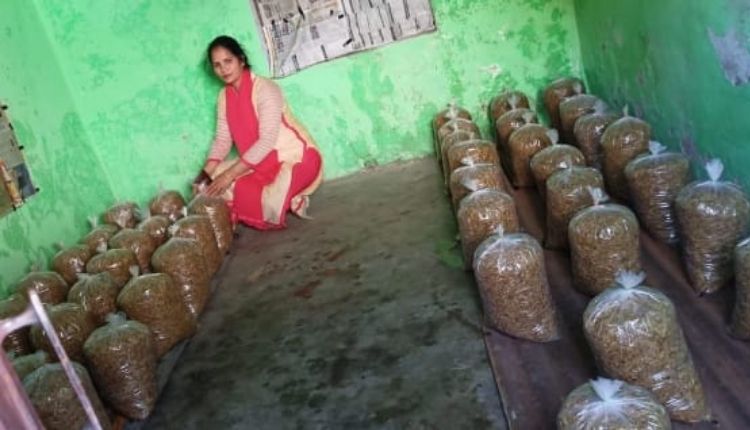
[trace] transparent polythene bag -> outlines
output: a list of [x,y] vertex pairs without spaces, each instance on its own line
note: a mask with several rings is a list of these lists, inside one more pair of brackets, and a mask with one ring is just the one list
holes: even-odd
[[675,201],[676,213],[681,237],[683,256],[688,276],[695,291],[700,294],[712,293],[724,287],[733,275],[734,246],[748,233],[748,224],[750,220],[750,203],[741,189],[733,183],[720,180],[723,170],[723,165],[720,160],[714,159],[705,164],[709,180],[694,182],[681,189]]
[[574,130],[575,140],[571,143],[577,146],[583,154],[586,160],[586,164],[597,169],[602,169],[602,158],[601,139],[607,127],[619,119],[620,115],[608,111],[606,104],[602,102],[594,105],[594,112],[584,115],[577,119],[574,126]]
[[[88,417],[73,389],[69,380],[60,363],[44,364],[26,376],[23,381],[24,388],[45,429],[50,430],[59,430],[88,429]],[[73,367],[80,380],[85,392],[91,403],[102,429],[107,430],[111,428],[110,420],[85,367],[77,362],[72,362]]]
[[484,140],[473,139],[454,144],[448,151],[448,175],[456,169],[463,166],[473,164],[500,164],[500,159],[495,144],[492,142]]
[[183,209],[186,205],[185,200],[179,191],[173,190],[166,190],[160,189],[156,196],[153,197],[149,204],[149,210],[151,215],[162,215],[167,217],[171,222],[175,222],[183,216]]
[[733,336],[739,339],[750,340],[750,237],[740,242],[735,248],[735,262],[734,267],[736,291],[736,298],[732,316],[730,331]]
[[625,168],[629,162],[641,154],[648,153],[649,147],[651,128],[648,123],[635,117],[629,116],[627,106],[623,111],[624,115],[606,128],[601,140],[602,158],[602,170],[604,175],[607,191],[614,197],[622,201],[628,201],[629,197],[627,182],[625,176]]
[[561,129],[559,110],[559,105],[564,99],[578,94],[586,93],[584,84],[580,79],[572,77],[563,77],[552,82],[544,89],[543,98],[545,108],[549,115],[553,127],[559,130]]
[[155,349],[157,357],[161,357],[180,341],[193,335],[196,328],[195,317],[189,310],[179,288],[168,274],[161,273],[156,273],[133,277],[119,294],[117,300],[118,308],[124,311],[129,318],[140,322],[148,326],[152,332]]
[[638,157],[627,164],[625,174],[631,199],[635,210],[647,231],[655,238],[663,243],[672,244],[679,242],[679,238],[675,208],[675,200],[678,194],[690,180],[691,175],[689,159],[683,154],[663,151],[667,148],[657,142],[653,141],[649,143],[649,153]]
[[596,111],[596,106],[604,102],[597,97],[587,94],[578,94],[565,99],[560,103],[559,110],[561,130],[564,143],[572,144],[576,144],[576,138],[574,132],[575,123],[581,117]]
[[459,204],[463,198],[472,192],[482,189],[494,189],[508,192],[505,188],[504,175],[500,166],[496,164],[479,163],[481,164],[472,164],[460,167],[451,174],[450,183],[450,187],[451,197],[454,209],[458,210]]
[[547,180],[545,187],[546,224],[545,241],[545,247],[552,249],[566,249],[568,245],[568,227],[571,219],[579,212],[595,203],[588,189],[603,187],[603,180],[599,171],[590,167],[576,166],[555,171]]
[[136,321],[126,319],[124,315],[112,313],[107,318],[107,324],[94,331],[84,344],[84,353],[91,376],[103,400],[119,413],[128,418],[136,420],[143,420],[149,416],[155,405],[158,393],[156,368],[157,360],[151,331],[146,325]]
[[[538,191],[543,201],[546,199],[546,182],[549,177],[558,170],[564,169],[576,166],[585,166],[585,160],[583,155],[578,149],[573,146],[564,144],[558,144],[553,138],[553,144],[541,150],[532,156],[529,162],[529,167]],[[557,130],[551,129],[550,132],[556,134]]]
[[479,244],[490,235],[497,231],[498,227],[502,227],[505,232],[511,233],[519,230],[519,221],[514,199],[505,192],[494,189],[481,189],[471,193],[461,200],[457,214],[457,219],[466,268],[470,269],[473,264],[474,253]]
[[459,118],[465,119],[471,121],[472,117],[469,111],[459,106],[455,102],[450,102],[447,107],[436,114],[433,119],[433,128],[436,132],[446,123],[454,119]]
[[668,410],[672,419],[687,422],[705,421],[710,415],[701,382],[696,371],[682,331],[679,325],[673,304],[661,291],[643,285],[645,274],[625,271],[619,273],[613,286],[607,289],[590,301],[584,313],[584,334],[594,354],[598,366],[606,375],[649,389]]
[[640,254],[639,225],[636,217],[629,208],[621,205],[604,203],[606,197],[600,188],[590,190],[594,204],[578,212],[571,220],[568,227],[568,235],[571,254],[571,261],[574,287],[585,294],[594,295],[603,291],[613,284],[618,273],[622,270],[636,272],[643,270]]
[[668,430],[672,428],[670,419],[666,410],[649,391],[639,386],[628,384],[623,381],[602,378],[598,378],[582,385],[573,390],[565,399],[557,418],[557,430],[587,430],[600,429],[627,430],[631,429],[646,430]]
[[530,103],[528,97],[523,92],[517,91],[505,91],[492,99],[489,108],[489,118],[491,123],[495,123],[503,114],[514,109],[521,108],[530,109]]
[[509,153],[509,168],[510,178],[514,186],[519,187],[534,187],[535,185],[533,174],[530,167],[530,160],[539,152],[555,143],[558,137],[557,131],[553,129],[547,129],[543,126],[531,123],[528,123],[512,133],[507,144]]
[[480,292],[486,317],[493,328],[515,337],[538,342],[547,342],[559,339],[557,313],[548,284],[543,251],[537,240],[525,233],[515,233],[505,234],[500,227],[497,233],[485,239],[477,249],[474,258],[474,273]]

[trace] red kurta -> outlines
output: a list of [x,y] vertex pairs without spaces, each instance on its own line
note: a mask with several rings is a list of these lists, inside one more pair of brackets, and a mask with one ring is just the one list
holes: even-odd
[[[212,149],[210,159],[223,159],[228,151],[227,138],[220,140],[219,131],[227,128],[243,162],[253,170],[249,173],[237,179],[226,197],[235,220],[259,229],[273,229],[285,227],[285,216],[289,210],[304,217],[310,194],[318,187],[322,177],[322,161],[319,153],[308,133],[293,117],[284,103],[276,84],[269,80],[251,75],[250,71],[244,71],[239,90],[229,85],[224,88],[219,98],[219,121],[226,118],[226,125],[217,123],[217,138]],[[217,175],[231,164],[234,160],[223,164],[214,174]],[[261,122],[265,123],[268,136],[262,136]]]

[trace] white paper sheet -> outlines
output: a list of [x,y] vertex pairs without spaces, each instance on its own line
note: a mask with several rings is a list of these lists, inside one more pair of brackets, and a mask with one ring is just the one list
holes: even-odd
[[429,0],[251,0],[256,11],[259,26],[265,42],[270,65],[274,77],[287,76],[312,65],[356,52],[373,48],[435,30],[434,17]]

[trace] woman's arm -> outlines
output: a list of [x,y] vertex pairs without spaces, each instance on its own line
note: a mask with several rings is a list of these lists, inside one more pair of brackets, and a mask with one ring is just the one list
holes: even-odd
[[274,150],[280,131],[284,100],[280,89],[274,82],[261,78],[257,79],[264,79],[258,83],[257,94],[257,113],[259,129],[259,140],[227,170],[215,178],[212,184],[206,189],[205,194],[212,196],[219,196],[238,178],[250,172]]
[[205,194],[214,197],[219,197],[227,190],[236,179],[250,172],[252,169],[245,165],[245,164],[238,160],[232,164],[232,166],[214,178],[210,185],[202,192]]
[[262,78],[258,77],[259,81],[256,88],[257,106],[257,113],[259,129],[259,137],[257,142],[247,151],[242,155],[241,159],[248,167],[253,168],[260,163],[272,152],[276,145],[280,131],[284,102],[282,92],[275,82]]
[[216,132],[212,146],[210,150],[203,170],[210,175],[213,174],[220,162],[224,160],[230,151],[232,144],[231,136],[226,118],[226,112],[225,93],[223,88],[219,93],[217,100]]

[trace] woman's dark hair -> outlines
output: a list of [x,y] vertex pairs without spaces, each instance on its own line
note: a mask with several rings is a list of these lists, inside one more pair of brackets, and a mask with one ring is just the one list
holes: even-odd
[[213,50],[218,47],[223,47],[244,62],[246,68],[250,68],[249,62],[243,48],[237,40],[229,36],[222,35],[215,38],[209,45],[207,49],[207,61],[209,66],[212,66],[212,60],[211,55]]

